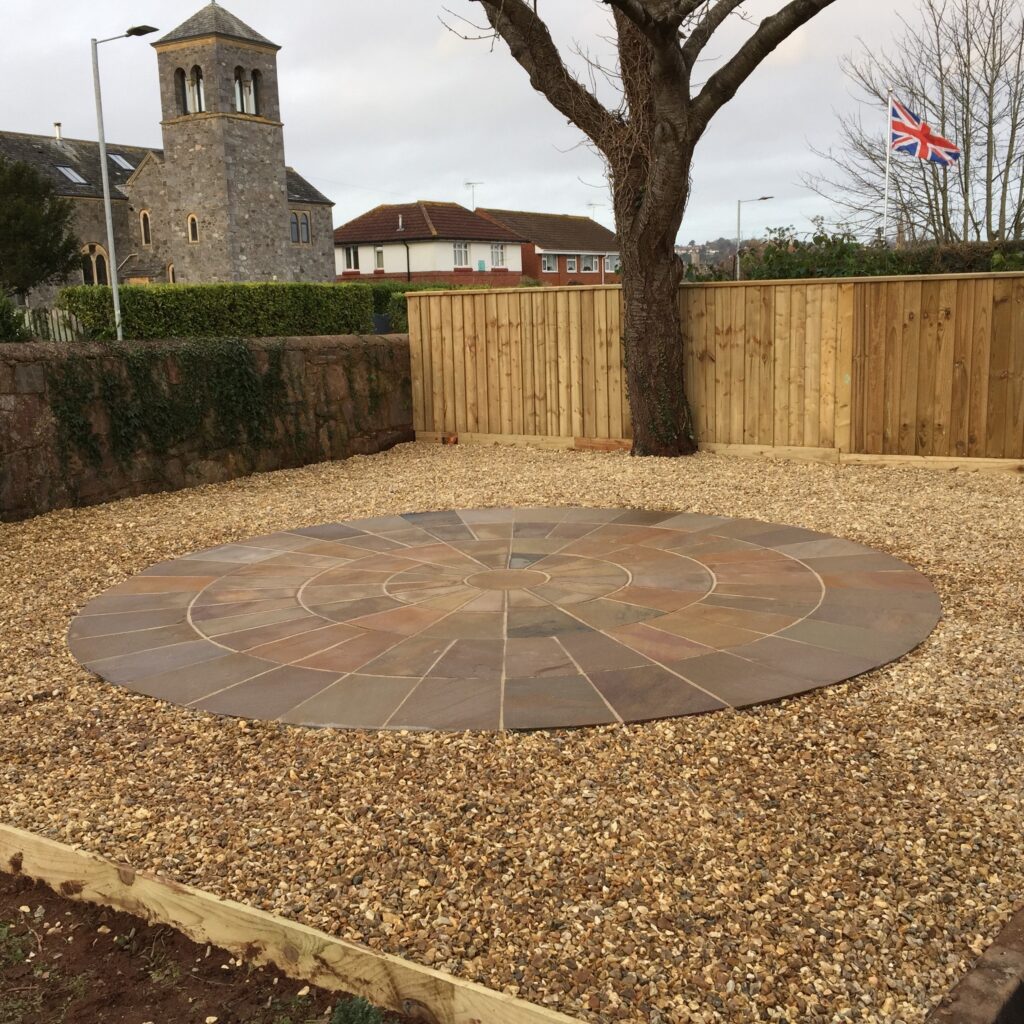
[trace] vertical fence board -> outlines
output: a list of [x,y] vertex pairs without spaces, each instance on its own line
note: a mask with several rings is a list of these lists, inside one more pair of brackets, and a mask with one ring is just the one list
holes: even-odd
[[581,293],[577,291],[569,295],[569,362],[571,418],[571,431],[573,436],[584,436],[584,422],[582,398],[582,349],[581,326]]
[[620,297],[618,292],[609,290],[602,293],[607,307],[609,346],[609,437],[620,438],[624,436],[623,408],[624,404],[623,348],[622,343],[622,325]]
[[791,300],[790,333],[790,370],[788,406],[788,445],[801,446],[805,443],[803,435],[803,411],[805,392],[806,321],[807,285],[802,282],[793,288]]
[[903,305],[900,327],[900,386],[898,400],[896,454],[913,455],[916,449],[917,421],[917,387],[921,323],[922,283],[918,280],[904,282],[903,291]]
[[835,412],[835,446],[845,453],[853,450],[853,429],[855,384],[854,379],[855,339],[855,317],[856,285],[852,283],[842,283],[837,286],[837,374]]
[[972,319],[977,309],[977,293],[976,282],[972,280],[956,281],[956,314],[953,325],[954,340],[951,391],[951,413],[949,429],[949,454],[959,457],[967,457],[969,426],[971,365],[972,360],[971,337]]
[[1010,356],[1008,370],[1006,431],[1003,446],[1004,457],[1024,457],[1024,279],[1019,278],[1012,282],[1012,303]]
[[904,294],[902,281],[885,285],[884,362],[882,433],[882,452],[888,454],[898,454],[900,425],[900,392],[902,376],[901,343]]
[[816,447],[820,446],[820,401],[822,292],[823,286],[818,283],[808,285],[807,292],[804,369],[805,375],[803,414],[803,436],[805,445]]
[[940,283],[938,302],[936,330],[936,355],[934,371],[934,423],[931,449],[927,455],[950,455],[950,421],[952,417],[952,390],[955,336],[956,280],[945,280]]
[[608,395],[609,355],[607,309],[603,292],[591,292],[594,300],[595,320],[594,332],[595,336],[595,436],[602,438],[608,437],[608,414],[609,408]]
[[740,292],[744,306],[744,326],[743,349],[745,368],[742,419],[742,443],[751,444],[758,444],[759,401],[762,388],[760,374],[763,333],[760,296],[762,289],[757,287],[746,287]]
[[762,285],[759,289],[761,336],[758,413],[757,443],[763,445],[774,445],[774,428],[773,403],[774,399],[775,337],[774,303],[775,291],[774,287]]
[[984,457],[987,440],[987,429],[992,319],[994,301],[993,280],[989,279],[976,281],[976,308],[972,315],[971,334],[972,361],[970,378],[968,447],[967,456],[972,457]]
[[818,445],[822,447],[835,447],[835,421],[837,373],[838,287],[834,284],[822,285],[820,348],[820,378],[818,420],[819,426]]
[[926,455],[930,453],[933,445],[935,416],[934,401],[934,378],[938,343],[939,295],[939,284],[935,281],[926,281],[922,284],[921,333],[919,353],[917,396],[917,408],[915,454]]
[[790,331],[792,290],[785,286],[775,286],[774,291],[774,336],[775,340],[774,353],[773,388],[774,396],[774,437],[776,445],[790,445],[788,418],[789,384],[790,378]]

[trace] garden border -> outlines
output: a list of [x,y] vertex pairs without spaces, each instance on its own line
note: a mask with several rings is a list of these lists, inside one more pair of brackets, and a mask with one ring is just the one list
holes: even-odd
[[435,1024],[574,1024],[574,1018],[418,964],[350,942],[275,915],[134,869],[0,822],[0,869],[41,881],[66,898],[102,905],[175,928],[196,942],[217,946],[256,965],[271,963],[287,975],[331,991],[341,991],[363,997],[378,1006]]

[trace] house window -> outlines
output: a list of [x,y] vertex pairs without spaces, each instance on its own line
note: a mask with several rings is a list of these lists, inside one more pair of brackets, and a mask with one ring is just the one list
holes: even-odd
[[183,68],[179,68],[175,71],[174,82],[176,107],[179,115],[186,115],[190,112],[189,91],[186,73]]
[[194,215],[189,215],[187,223],[188,237],[190,243],[199,243],[199,231],[197,217]]
[[206,110],[205,103],[205,89],[202,69],[197,65],[192,68],[189,82],[190,92],[190,99],[189,108],[190,112],[195,113],[203,112]]
[[84,284],[89,286],[104,285],[109,284],[107,256],[105,249],[100,245],[93,243],[83,247],[81,252],[83,279]]
[[498,243],[491,244],[491,261],[492,267],[501,268],[506,267],[505,256],[505,248],[504,244]]
[[595,255],[584,255],[582,258],[582,272],[587,273],[596,273],[598,270],[598,257]]
[[253,70],[251,76],[251,87],[247,112],[257,116],[262,116],[262,74],[257,70]]
[[309,214],[303,213],[300,217],[300,240],[302,244],[309,244],[311,240],[310,225]]
[[147,210],[143,210],[140,214],[140,222],[142,241],[144,246],[150,246],[152,243],[150,214]]
[[541,269],[543,273],[558,273],[558,256],[551,254],[543,254],[541,257]]
[[122,169],[130,171],[134,170],[134,166],[123,156],[119,154],[109,154],[109,159]]
[[569,273],[575,273],[577,270],[577,256],[566,256],[566,271]]
[[359,271],[359,247],[354,245],[344,246],[345,258],[345,269],[350,271],[352,270]]
[[298,213],[292,212],[290,216],[290,238],[292,243],[295,244],[299,243],[299,222]]
[[170,284],[176,284],[176,279],[175,270],[173,262],[169,262],[166,267],[166,272],[167,282]]
[[60,170],[62,174],[72,182],[76,184],[87,184],[87,181],[74,168],[67,166],[58,166],[58,170]]
[[375,270],[384,270],[384,248],[378,245],[375,249]]
[[467,242],[454,242],[453,247],[454,267],[459,268],[468,268],[470,265],[470,244]]
[[619,269],[619,258],[617,254],[605,255],[604,265],[605,265],[605,273],[618,273]]

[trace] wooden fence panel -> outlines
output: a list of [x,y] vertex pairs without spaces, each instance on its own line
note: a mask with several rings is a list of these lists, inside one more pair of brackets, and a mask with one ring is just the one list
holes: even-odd
[[[699,441],[713,445],[820,449],[891,456],[1024,458],[1024,273],[903,278],[684,284],[679,301],[686,391]],[[617,442],[632,436],[624,363],[621,290],[616,286],[410,294],[409,318],[415,429],[425,435],[460,434]]]

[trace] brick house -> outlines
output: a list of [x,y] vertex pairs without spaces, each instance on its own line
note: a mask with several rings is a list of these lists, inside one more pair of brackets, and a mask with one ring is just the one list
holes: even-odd
[[368,278],[446,283],[462,285],[518,285],[522,278],[522,236],[513,230],[478,215],[457,203],[419,201],[412,203],[379,206],[337,228],[334,234],[337,279],[342,280]]
[[482,217],[511,230],[526,240],[523,246],[523,274],[547,285],[579,285],[619,283],[619,248],[615,233],[590,218],[581,216],[479,208],[475,212]]
[[[332,203],[286,164],[277,79],[277,46],[213,2],[155,43],[161,90],[163,150],[108,143],[107,153],[119,280],[137,283],[196,283],[266,281],[329,281],[333,279]],[[0,132],[0,157],[30,164],[55,184],[59,193],[74,200],[74,231],[82,243],[82,268],[67,284],[107,284],[110,278],[98,142],[63,138],[57,125],[53,136]],[[31,304],[51,303],[60,286],[45,288],[30,296]]]

